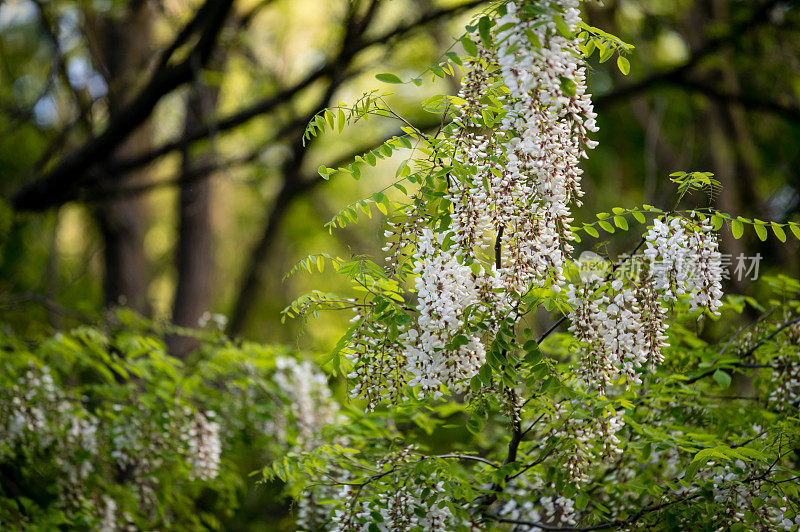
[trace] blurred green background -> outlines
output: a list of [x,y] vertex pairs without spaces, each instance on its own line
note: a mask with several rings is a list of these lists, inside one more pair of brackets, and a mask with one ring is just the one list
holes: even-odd
[[[332,271],[283,279],[295,262],[311,253],[380,255],[381,215],[330,233],[323,226],[340,209],[391,184],[399,157],[365,170],[358,182],[339,176],[323,181],[315,169],[346,162],[398,132],[398,125],[378,118],[302,143],[304,127],[317,112],[340,101],[351,104],[368,90],[392,91],[391,104],[421,128],[435,128],[437,116],[423,111],[419,102],[437,93],[456,93],[459,80],[425,79],[423,86],[381,84],[374,76],[393,71],[406,80],[422,73],[452,47],[470,18],[493,3],[434,0],[10,0],[0,3],[0,302],[0,325],[9,333],[33,338],[82,323],[96,323],[110,307],[127,306],[152,319],[187,327],[224,328],[229,335],[322,353],[339,339],[349,315],[326,314],[306,328],[299,322],[281,323],[280,310],[312,287],[335,292],[347,284]],[[635,45],[629,76],[622,76],[613,64],[589,60],[589,84],[599,115],[599,146],[585,164],[583,214],[646,203],[669,208],[675,188],[666,175],[677,170],[713,171],[724,186],[711,201],[722,211],[779,222],[800,220],[800,14],[796,2],[760,0],[609,0],[585,3],[586,21]],[[798,276],[798,243],[724,236],[721,251],[734,255],[762,253],[761,268]],[[635,230],[594,248],[614,256],[638,239]],[[196,346],[191,338],[169,337],[171,353],[183,358]],[[748,283],[734,280],[728,290],[741,293]]]

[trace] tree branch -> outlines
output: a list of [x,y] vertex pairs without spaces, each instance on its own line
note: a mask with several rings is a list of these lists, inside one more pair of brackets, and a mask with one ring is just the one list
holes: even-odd
[[223,22],[232,6],[233,0],[207,0],[201,10],[204,16],[201,34],[196,45],[187,58],[180,63],[157,71],[132,102],[122,108],[109,123],[103,132],[91,138],[79,148],[61,161],[56,167],[42,178],[23,187],[12,199],[12,205],[19,210],[42,210],[58,205],[75,198],[79,188],[86,183],[90,176],[87,170],[96,164],[105,162],[114,149],[147,119],[162,97],[192,79],[194,72],[193,65],[205,66],[214,47]]
[[[785,322],[779,326],[770,334],[745,352],[741,354],[741,358],[745,358],[755,353],[755,351],[761,347],[767,342],[773,339],[778,334],[785,329],[790,326],[800,322],[800,316],[791,320]],[[721,368],[715,366],[698,375],[685,381],[684,384],[692,384],[713,374]],[[776,366],[768,364],[751,364],[742,362],[742,363],[731,364],[730,367],[739,368],[775,368]]]
[[593,102],[596,107],[601,107],[619,102],[657,86],[684,82],[688,73],[704,59],[722,48],[731,44],[744,33],[768,20],[769,14],[774,7],[781,3],[780,0],[768,0],[756,9],[748,19],[736,25],[723,35],[710,39],[691,53],[689,59],[683,64],[672,69],[654,74],[637,82],[621,86],[605,94],[598,95],[593,98]]
[[[105,160],[114,147],[147,118],[159,100],[165,95],[191,79],[191,62],[194,52],[178,65],[165,67],[159,71],[131,105],[100,135],[91,139],[61,162],[53,171],[24,187],[17,193],[12,201],[13,206],[20,210],[44,210],[79,198],[79,189],[92,186],[101,180],[113,182],[121,175],[153,162],[163,156],[209,136],[213,129],[208,125],[204,125],[145,153],[126,159],[109,162]],[[318,80],[341,75],[335,59],[310,74],[297,83],[242,110],[221,118],[214,123],[213,132],[221,132],[231,130],[275,109]],[[351,58],[365,49],[388,42],[423,26],[484,4],[488,0],[472,0],[459,6],[437,9],[375,37],[353,41],[348,51]],[[226,5],[225,14],[233,0],[206,0],[219,7],[214,13],[222,11],[220,5]],[[205,50],[214,41],[201,39],[194,51]],[[101,172],[89,172],[96,163],[105,163]],[[213,19],[220,25],[224,14]],[[180,33],[175,41],[187,40]],[[214,40],[220,27],[215,27],[213,34]],[[199,62],[204,66],[208,57]],[[373,10],[368,10],[368,18]]]

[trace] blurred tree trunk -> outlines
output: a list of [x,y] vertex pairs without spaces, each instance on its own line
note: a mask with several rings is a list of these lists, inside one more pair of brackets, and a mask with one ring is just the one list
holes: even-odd
[[[196,328],[201,315],[210,308],[212,280],[214,273],[213,230],[211,220],[211,205],[212,183],[209,175],[200,173],[213,162],[213,153],[209,150],[195,156],[187,146],[182,152],[181,179],[178,204],[179,216],[179,231],[176,249],[176,261],[177,281],[174,299],[172,320],[174,324],[183,327]],[[199,84],[193,86],[187,105],[184,129],[188,132],[203,125],[203,117],[211,115],[218,98],[218,89]],[[196,340],[190,337],[174,335],[167,339],[169,350],[174,356],[183,357],[196,346]]]
[[[144,248],[144,239],[147,227],[147,219],[144,199],[140,195],[127,198],[109,199],[93,209],[104,244],[104,299],[107,306],[122,304],[148,315],[151,309],[147,299],[148,279],[148,263]],[[123,15],[118,17],[107,16],[87,17],[87,33],[97,70],[103,74],[108,87],[109,114],[111,121],[135,91],[151,57],[151,29],[154,13],[149,0],[133,0],[126,5]],[[151,129],[145,124],[129,136],[112,155],[111,159],[132,156],[151,148]],[[147,181],[148,170],[144,168],[126,176],[119,185],[124,186]]]

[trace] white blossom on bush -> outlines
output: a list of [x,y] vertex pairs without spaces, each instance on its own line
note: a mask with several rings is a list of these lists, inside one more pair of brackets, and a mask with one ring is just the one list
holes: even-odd
[[677,216],[666,222],[656,219],[652,227],[645,236],[646,244],[644,256],[651,261],[650,271],[654,288],[661,293],[665,301],[674,301],[679,295],[689,295],[691,310],[706,308],[713,314],[717,314],[721,304],[722,290],[721,286],[722,272],[721,256],[718,250],[717,238],[712,234],[710,225],[701,225],[694,227],[684,218]]
[[276,370],[273,378],[288,403],[288,410],[292,420],[284,419],[280,421],[284,426],[277,429],[282,438],[286,438],[286,425],[290,424],[296,431],[296,446],[301,449],[312,449],[321,443],[321,430],[337,420],[338,407],[331,394],[326,375],[310,361],[300,361],[292,357],[278,357],[275,362]]
[[539,532],[554,527],[571,527],[577,524],[577,516],[574,507],[574,500],[559,494],[551,486],[546,489],[538,478],[533,484],[506,488],[506,492],[509,498],[499,510],[498,514],[507,519],[528,521],[534,523],[539,523],[543,527],[538,527],[534,525],[518,525],[518,529],[530,532]]
[[[621,414],[616,412],[591,418],[583,418],[573,417],[572,411],[580,409],[580,404],[575,402],[569,403],[557,403],[553,405],[554,411],[552,417],[556,427],[552,432],[555,437],[564,439],[567,443],[565,449],[562,453],[567,473],[570,480],[576,483],[584,483],[589,480],[588,473],[590,468],[603,460],[614,459],[623,453],[622,443],[617,434],[624,426]],[[595,447],[599,447],[599,453],[595,454]]]
[[220,426],[214,419],[216,413],[209,411],[204,413],[198,412],[194,415],[194,419],[190,422],[186,437],[188,441],[188,455],[189,461],[192,466],[192,477],[207,480],[215,478],[219,470],[221,454]]
[[485,358],[485,350],[480,338],[470,333],[461,344],[454,349],[448,349],[448,344],[453,343],[463,327],[463,313],[466,308],[479,302],[473,273],[470,268],[458,262],[457,257],[450,252],[438,248],[445,235],[436,236],[426,228],[420,238],[418,251],[415,255],[414,271],[418,276],[416,280],[417,308],[419,312],[417,328],[410,328],[399,338],[405,347],[406,372],[411,375],[409,386],[420,388],[420,396],[430,393],[436,398],[442,396],[441,386],[455,387],[477,373]]

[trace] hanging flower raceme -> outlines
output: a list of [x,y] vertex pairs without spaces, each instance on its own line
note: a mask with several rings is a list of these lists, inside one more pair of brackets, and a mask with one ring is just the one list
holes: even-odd
[[695,225],[681,217],[674,217],[666,222],[656,219],[653,226],[645,236],[646,244],[644,255],[650,262],[650,274],[652,278],[653,288],[661,293],[664,301],[674,301],[679,296],[687,294],[690,298],[690,311],[705,307],[710,313],[717,315],[721,304],[722,290],[721,285],[722,267],[717,238],[712,232],[712,226],[705,224]]
[[[416,320],[398,325],[374,319],[372,305],[355,303],[354,329],[344,354],[351,361],[352,396],[365,399],[369,410],[385,399],[395,403],[407,395],[403,388],[411,387],[419,397],[463,389],[485,361],[486,345],[503,320],[515,317],[520,298],[535,286],[551,286],[557,292],[565,281],[564,270],[571,252],[571,204],[581,204],[579,159],[595,144],[587,135],[596,130],[595,116],[585,85],[585,71],[577,45],[560,34],[550,13],[538,13],[533,19],[523,13],[522,3],[510,2],[495,24],[497,47],[486,47],[477,35],[470,36],[475,54],[465,62],[465,73],[454,107],[453,124],[445,128],[442,146],[451,154],[450,164],[443,174],[442,195],[429,195],[439,185],[425,184],[404,212],[407,222],[393,222],[385,233],[391,268],[401,283],[408,279],[416,299]],[[553,6],[573,32],[580,20],[576,0],[562,0]],[[435,197],[444,197],[445,213],[431,214],[428,203]],[[541,43],[539,47],[531,47],[530,34]],[[410,248],[410,267],[402,260]]]
[[572,310],[569,315],[571,324],[569,329],[583,346],[582,358],[578,367],[578,379],[589,387],[597,387],[600,391],[622,373],[629,381],[638,385],[642,381],[637,371],[651,359],[658,359],[659,354],[649,355],[652,339],[646,337],[641,310],[634,289],[624,288],[621,280],[606,283],[597,277],[581,286],[568,285],[567,294]]
[[629,383],[641,384],[640,369],[663,363],[662,350],[667,344],[665,315],[667,311],[662,302],[676,301],[679,296],[689,296],[691,311],[703,308],[717,315],[722,295],[721,284],[722,272],[717,240],[709,225],[695,226],[679,216],[666,221],[657,219],[644,237],[645,247],[644,256],[649,262],[636,278],[627,280],[635,286],[627,289],[622,279],[613,280],[590,276],[582,286],[569,285],[567,295],[571,310],[568,316],[571,322],[570,330],[581,345],[577,373],[580,381],[590,387],[595,386],[601,390],[619,375],[624,375]]
[[[548,527],[558,526],[563,527],[574,527],[577,523],[575,507],[575,501],[557,493],[552,485],[545,489],[540,479],[530,485],[507,487],[505,493],[510,497],[503,505],[498,512],[500,516],[506,519],[531,521],[537,523],[546,523]],[[537,532],[543,529],[539,527],[519,527],[522,529]],[[530,496],[533,492],[537,497],[532,501]]]
[[[295,443],[299,449],[306,450],[314,448],[320,441],[320,431],[326,426],[334,422],[338,413],[338,407],[332,396],[325,374],[317,368],[309,361],[299,361],[292,357],[277,357],[276,362],[276,371],[273,378],[278,387],[289,402],[289,412],[292,419],[280,421],[285,425],[291,423],[296,430]],[[285,433],[285,428],[277,428],[278,432]]]
[[588,481],[588,472],[592,466],[617,457],[623,452],[622,443],[617,434],[624,426],[621,414],[613,411],[591,418],[579,418],[572,416],[573,412],[580,409],[580,404],[574,401],[570,403],[558,403],[553,405],[554,410],[553,417],[556,421],[558,428],[553,431],[553,436],[567,440],[569,443],[561,453],[564,459],[564,466],[569,477],[573,482],[580,483]]
[[[485,249],[493,233],[503,251],[499,273],[506,291],[523,295],[531,285],[542,286],[551,278],[555,288],[565,282],[563,271],[572,248],[570,241],[571,203],[580,204],[580,157],[597,143],[588,138],[589,133],[597,130],[594,111],[585,86],[585,71],[576,43],[560,35],[553,21],[545,17],[524,19],[517,2],[509,2],[506,14],[497,20],[497,48],[492,54],[476,42],[477,54],[468,64],[458,97],[465,102],[458,106],[454,124],[454,161],[461,174],[449,183],[448,196],[453,205],[451,228],[464,256],[473,256],[476,248]],[[572,31],[579,22],[578,1],[554,2]],[[492,120],[486,110],[489,100],[499,106],[496,127],[487,127]],[[491,93],[498,83],[507,90]],[[532,47],[532,38],[540,44]],[[495,94],[493,101],[487,94]]]
[[218,423],[213,420],[216,413],[210,411],[203,413],[197,412],[193,421],[190,425],[186,435],[188,442],[188,454],[189,460],[192,465],[192,477],[204,480],[215,478],[218,474],[221,454],[220,428]]
[[800,407],[800,322],[787,327],[785,351],[776,357],[774,363],[775,368],[772,373],[771,381],[775,387],[769,397],[769,401],[779,410],[795,409]]
[[[507,159],[504,171],[503,209],[499,209],[500,225],[505,226],[504,242],[510,250],[507,267],[511,289],[524,292],[530,282],[541,287],[548,276],[552,276],[556,286],[564,283],[563,269],[572,250],[569,224],[572,220],[570,209],[571,202],[580,205],[580,157],[596,143],[588,138],[588,133],[597,130],[593,108],[585,86],[585,71],[577,45],[559,34],[552,19],[545,22],[536,18],[524,20],[514,2],[508,4],[508,13],[497,21],[499,28],[509,28],[498,32],[497,59],[503,81],[509,92],[503,103],[505,113],[499,127]],[[576,1],[555,2],[571,32],[580,20]]]
[[406,372],[412,375],[409,385],[420,389],[420,396],[431,392],[435,398],[442,396],[441,386],[455,387],[460,385],[477,373],[485,358],[485,349],[479,337],[473,334],[462,334],[464,313],[467,308],[478,303],[478,292],[472,270],[460,262],[452,252],[440,249],[445,234],[436,235],[428,229],[424,229],[420,239],[415,257],[414,271],[418,276],[416,280],[417,308],[419,315],[416,328],[412,328],[403,333],[400,338],[405,347]]

